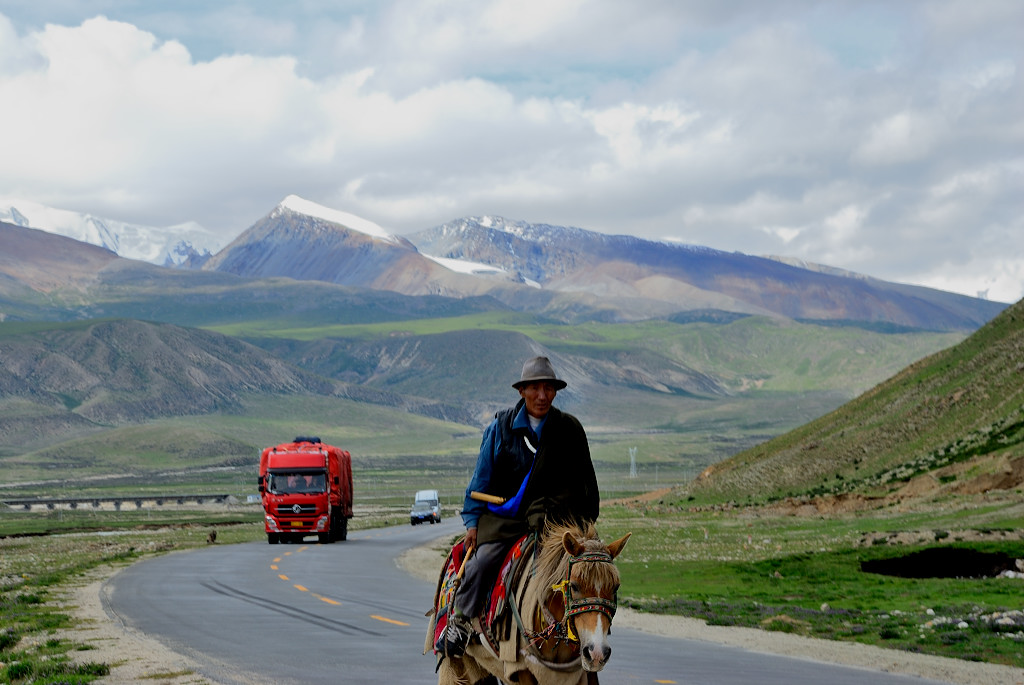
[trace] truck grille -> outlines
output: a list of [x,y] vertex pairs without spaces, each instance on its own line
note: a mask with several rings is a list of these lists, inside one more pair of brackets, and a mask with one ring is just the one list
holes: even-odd
[[316,512],[316,506],[312,504],[291,504],[287,505],[279,505],[277,508],[277,515],[280,517],[303,516],[314,515]]

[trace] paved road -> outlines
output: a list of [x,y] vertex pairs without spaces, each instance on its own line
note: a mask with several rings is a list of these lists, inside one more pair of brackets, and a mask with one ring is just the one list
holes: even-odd
[[[331,545],[268,545],[263,543],[217,546],[155,558],[135,564],[106,581],[102,594],[106,610],[130,626],[197,660],[204,676],[227,685],[348,684],[377,683],[436,684],[433,656],[422,652],[433,584],[407,575],[394,561],[403,551],[442,534],[459,532],[457,519],[449,519],[438,525],[401,526],[350,533],[349,540]],[[934,681],[768,655],[698,641],[661,638],[617,627],[612,634],[613,655],[600,680],[604,684],[777,685],[939,685]]]

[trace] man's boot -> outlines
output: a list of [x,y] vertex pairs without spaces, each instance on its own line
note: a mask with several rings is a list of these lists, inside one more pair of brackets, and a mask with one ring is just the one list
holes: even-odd
[[473,632],[470,622],[462,616],[453,613],[450,617],[444,633],[435,648],[439,652],[451,658],[459,658],[463,656]]

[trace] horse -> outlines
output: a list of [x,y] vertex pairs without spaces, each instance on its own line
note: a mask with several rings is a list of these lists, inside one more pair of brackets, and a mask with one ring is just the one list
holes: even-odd
[[[608,637],[616,606],[620,578],[613,560],[622,552],[630,533],[608,545],[601,541],[594,526],[548,524],[540,535],[536,548],[524,555],[523,564],[529,564],[506,589],[505,610],[486,627],[482,617],[473,622],[481,631],[471,642],[462,658],[440,658],[438,666],[439,685],[468,685],[502,683],[521,685],[597,685],[597,672],[603,669],[611,653]],[[445,570],[442,570],[427,639],[430,646],[438,632],[438,616],[444,613]],[[453,558],[450,554],[446,565],[450,578]],[[455,590],[449,582],[448,604]]]

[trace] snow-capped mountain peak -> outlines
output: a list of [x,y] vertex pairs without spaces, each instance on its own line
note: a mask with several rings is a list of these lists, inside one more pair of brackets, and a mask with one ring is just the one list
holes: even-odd
[[164,266],[196,265],[222,247],[221,239],[195,222],[188,222],[164,228],[133,224],[63,209],[57,209],[26,200],[0,198],[0,221],[45,231],[108,249],[122,257],[144,261]]
[[393,243],[401,242],[398,238],[373,222],[343,211],[332,209],[300,197],[296,195],[289,195],[278,205],[278,209],[285,209],[329,222],[339,224],[351,230],[382,240]]

